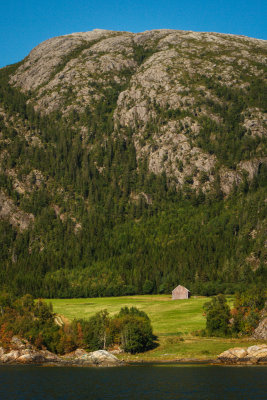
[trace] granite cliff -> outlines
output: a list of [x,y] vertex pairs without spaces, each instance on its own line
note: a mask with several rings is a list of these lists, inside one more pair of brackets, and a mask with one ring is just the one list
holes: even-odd
[[[87,294],[100,283],[93,271],[102,271],[103,287],[110,285],[110,273],[116,275],[116,287],[124,287],[126,292],[142,291],[144,282],[149,280],[151,290],[169,290],[179,279],[205,282],[218,279],[224,282],[227,275],[232,283],[238,279],[233,266],[245,276],[248,268],[261,276],[265,263],[264,231],[265,227],[263,186],[266,181],[266,145],[267,129],[266,106],[266,41],[236,35],[168,30],[157,30],[135,33],[96,29],[91,32],[76,33],[50,39],[40,44],[19,64],[1,69],[0,118],[0,176],[1,180],[0,213],[3,224],[2,240],[4,265],[10,265],[10,276],[17,275],[18,263],[21,271],[27,270],[26,259],[35,273],[29,273],[34,282],[40,274],[48,279],[44,293],[60,291],[65,278],[75,292],[85,278],[89,280]],[[205,244],[187,234],[202,230],[210,223],[215,230]],[[203,254],[215,252],[215,257],[201,255],[198,266],[184,254],[190,254],[190,242]],[[141,254],[140,272],[133,272],[136,251]],[[158,258],[164,263],[152,279],[151,273]],[[25,273],[16,282],[12,279],[7,285],[24,285]],[[153,237],[154,223],[163,235],[158,241]],[[190,208],[183,201],[204,208],[188,214]],[[216,230],[216,219],[223,209],[226,214]],[[232,250],[229,254],[215,241],[216,237]],[[168,232],[162,224],[170,225],[174,218],[180,218]],[[145,226],[122,228],[122,224],[137,224],[141,221]],[[79,273],[68,272],[68,277],[62,275],[62,268],[70,271],[80,268]],[[191,218],[194,223],[183,232],[182,226]],[[145,245],[139,235],[151,238]],[[222,236],[229,227],[229,241]],[[220,211],[213,205],[219,201],[222,206]],[[209,268],[218,270],[213,278]],[[208,216],[209,203],[214,211]],[[183,212],[177,211],[180,206],[188,211]],[[150,226],[146,218],[154,220]],[[175,248],[182,249],[177,256]],[[146,263],[146,273],[141,267]]]
[[[241,104],[251,93],[252,81],[265,79],[266,41],[237,36],[212,33],[200,33],[187,31],[155,30],[136,34],[125,32],[115,32],[97,29],[91,32],[77,33],[51,39],[42,43],[34,49],[10,78],[10,83],[25,92],[31,92],[30,101],[34,108],[44,113],[51,113],[57,110],[66,115],[73,111],[80,114],[88,107],[94,112],[96,103],[107,100],[111,90],[115,88],[117,100],[113,109],[114,129],[113,135],[123,135],[124,128],[131,128],[138,161],[143,158],[147,159],[149,171],[158,174],[165,172],[178,186],[183,184],[188,176],[193,178],[192,187],[208,190],[214,182],[214,168],[221,157],[220,141],[229,139],[226,134],[238,123],[239,137],[234,139],[238,147],[244,145],[249,148],[249,142],[253,143],[251,151],[244,149],[243,153],[232,158],[228,153],[226,162],[220,166],[219,173],[222,191],[228,195],[234,184],[241,183],[244,172],[251,179],[257,174],[260,164],[267,160],[261,139],[266,138],[267,120],[265,110],[252,100],[246,104]],[[79,129],[81,137],[85,139],[87,127],[80,123]],[[219,138],[218,130],[226,131],[220,135],[225,137]],[[232,114],[235,121],[228,121]],[[206,140],[212,143],[208,146]]]

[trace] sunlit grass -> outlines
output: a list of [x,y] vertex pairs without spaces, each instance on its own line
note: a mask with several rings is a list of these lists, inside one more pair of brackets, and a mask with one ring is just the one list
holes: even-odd
[[217,355],[226,350],[233,347],[247,347],[256,344],[255,340],[243,339],[209,338],[195,337],[190,335],[186,337],[176,336],[169,337],[160,335],[159,338],[159,346],[156,348],[147,352],[134,355],[124,354],[120,355],[119,357],[126,360],[133,361],[169,361],[188,359],[186,360],[194,359],[205,360],[212,359],[216,359]]
[[164,295],[141,295],[139,296],[116,297],[104,298],[74,299],[54,299],[50,300],[56,313],[61,314],[71,320],[75,318],[88,318],[100,310],[106,309],[112,316],[119,311],[121,307],[137,307],[147,313],[150,318],[155,334],[177,334],[178,332],[187,333],[192,331],[201,329],[205,327],[205,319],[203,315],[203,305],[208,299],[204,297],[194,297],[187,300],[177,300],[173,301],[170,296]]
[[[186,359],[214,359],[218,354],[231,347],[244,347],[257,343],[248,339],[208,338],[195,336],[194,332],[205,328],[205,317],[203,314],[203,304],[210,300],[210,298],[204,297],[193,297],[187,300],[177,300],[173,301],[169,295],[138,295],[134,296],[102,298],[64,299],[58,299],[46,300],[52,303],[55,312],[63,315],[70,320],[81,318],[87,319],[99,311],[105,309],[109,312],[111,316],[118,312],[123,306],[136,307],[146,312],[150,318],[153,328],[155,334],[158,338],[158,346],[154,349],[142,354],[134,355],[121,354],[119,358],[135,361],[142,361]],[[227,299],[230,306],[233,304],[233,298],[229,296]]]

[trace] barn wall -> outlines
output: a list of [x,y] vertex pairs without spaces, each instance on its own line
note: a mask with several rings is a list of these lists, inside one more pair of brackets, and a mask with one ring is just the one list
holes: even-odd
[[188,299],[189,297],[189,291],[185,288],[181,286],[176,288],[172,291],[172,298],[173,300],[178,299]]

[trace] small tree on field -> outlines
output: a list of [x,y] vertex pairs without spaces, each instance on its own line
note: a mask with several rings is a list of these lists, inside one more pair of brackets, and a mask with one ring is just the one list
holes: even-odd
[[127,308],[129,307],[125,307],[120,310],[118,315],[113,319],[112,324],[116,331],[117,328],[120,338],[120,342],[125,352],[135,353],[145,351],[149,349],[153,346],[153,342],[155,338],[153,334],[152,328],[149,317],[145,312],[140,310],[135,307]]
[[230,309],[227,303],[225,296],[219,295],[213,298],[212,298],[211,302],[205,303],[203,307],[205,311],[206,317],[206,333],[211,336],[227,336],[230,332],[229,327],[230,313]]

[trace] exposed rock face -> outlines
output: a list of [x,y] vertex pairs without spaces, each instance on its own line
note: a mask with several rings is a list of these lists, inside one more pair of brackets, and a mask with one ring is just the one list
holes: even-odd
[[[266,41],[225,34],[167,30],[154,30],[141,33],[119,32],[95,29],[91,32],[75,33],[47,40],[31,51],[22,64],[11,78],[10,83],[18,87],[25,92],[31,90],[31,103],[44,114],[57,110],[62,111],[65,115],[74,110],[81,112],[88,106],[92,110],[96,102],[105,98],[104,92],[115,87],[119,88],[118,100],[114,112],[114,123],[117,128],[131,128],[138,160],[147,159],[149,171],[158,174],[165,172],[178,187],[189,181],[192,188],[208,191],[214,182],[213,172],[217,161],[216,155],[202,150],[197,142],[205,117],[215,122],[214,129],[222,123],[222,117],[210,107],[211,103],[217,104],[218,109],[226,104],[210,84],[210,78],[223,88],[249,90],[248,76],[264,78],[264,66],[266,62]],[[227,196],[234,186],[242,183],[243,171],[248,171],[248,178],[252,179],[257,173],[260,162],[267,162],[266,158],[259,160],[262,150],[259,144],[258,149],[259,156],[250,162],[241,162],[234,170],[223,166],[219,172],[221,189]],[[254,138],[262,138],[267,136],[267,119],[265,111],[255,107],[251,107],[242,113],[242,127],[246,130],[245,134]]]
[[255,330],[253,334],[254,339],[267,340],[267,316],[260,321],[260,322],[258,326]]
[[78,349],[69,355],[63,356],[61,357],[46,350],[38,350],[27,341],[14,336],[11,341],[11,349],[7,350],[0,346],[0,363],[38,364],[57,364],[68,365],[91,366],[112,366],[121,365],[122,363],[117,357],[105,350],[100,350],[89,353],[82,349]]
[[11,224],[12,225],[22,231],[28,228],[30,224],[34,221],[34,217],[33,214],[24,212],[17,207],[14,203],[12,199],[8,197],[5,193],[1,191],[0,194],[0,220],[1,218],[6,219],[8,219]]
[[60,362],[60,358],[56,355],[46,350],[37,350],[27,341],[14,336],[11,340],[11,347],[12,347],[9,351],[4,349],[5,348],[0,348],[0,362],[5,363],[20,363],[24,364],[37,363],[37,364],[42,363],[55,363]]
[[225,351],[218,356],[218,360],[223,363],[235,364],[242,363],[246,363],[250,364],[251,363],[255,364],[260,363],[267,363],[267,344],[260,345],[251,346],[245,349],[243,348],[233,348]]
[[[34,48],[26,59],[25,62],[11,82],[18,84],[25,90],[32,90],[45,83],[49,79],[51,72],[62,60],[67,55],[72,51],[76,49],[84,43],[85,41],[90,43],[107,35],[108,31],[102,30],[95,30],[91,32],[81,33],[76,33],[60,37],[53,38],[46,41]],[[25,74],[28,69],[29,73]]]

